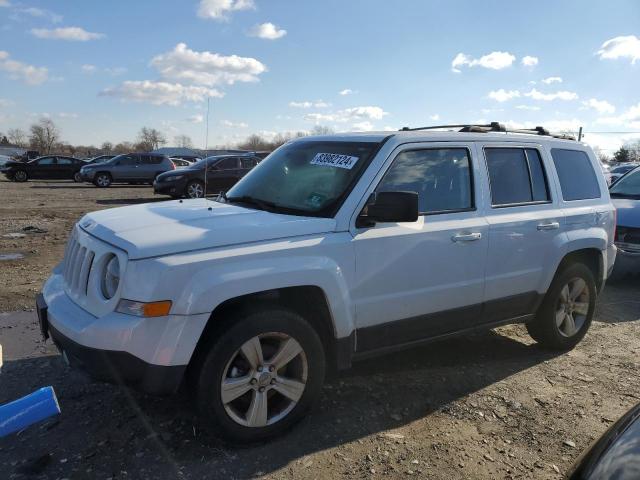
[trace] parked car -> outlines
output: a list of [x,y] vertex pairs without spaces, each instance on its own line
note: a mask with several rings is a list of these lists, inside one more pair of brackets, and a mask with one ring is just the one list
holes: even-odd
[[631,480],[640,478],[640,403],[627,412],[581,455],[567,475],[567,480]]
[[103,188],[108,187],[113,183],[153,183],[154,179],[162,173],[176,168],[169,158],[165,155],[150,153],[130,153],[117,156],[105,162],[96,164],[86,165],[79,171],[83,181],[90,182],[99,187]]
[[617,225],[615,242],[618,248],[618,256],[614,270],[615,277],[623,276],[628,273],[640,273],[640,166],[634,169],[623,176],[610,187],[610,195],[613,203],[617,210]]
[[173,163],[175,165],[176,169],[180,169],[188,167],[192,165],[194,163],[183,159],[174,157],[170,157],[170,159]]
[[17,182],[25,182],[31,179],[69,179],[80,183],[81,179],[79,173],[83,163],[81,160],[72,157],[51,155],[37,158],[28,162],[12,161],[7,162],[2,172],[8,178]]
[[175,159],[179,159],[187,161],[191,163],[194,163],[202,159],[200,157],[193,155],[175,155],[170,158]]
[[610,170],[610,184],[613,184],[628,172],[639,166],[639,164],[633,163],[625,163],[623,164],[614,166]]
[[92,164],[104,163],[109,160],[110,160],[116,156],[117,155],[101,155],[96,157],[95,157],[85,160],[85,164],[87,165]]
[[124,382],[151,393],[174,393],[186,378],[202,413],[218,434],[237,442],[253,442],[278,435],[302,418],[319,397],[327,367],[348,368],[355,360],[443,338],[509,323],[522,323],[543,348],[570,350],[585,336],[592,320],[598,296],[616,259],[614,209],[597,159],[588,145],[554,137],[541,128],[531,134],[514,133],[497,124],[464,127],[460,133],[424,130],[332,135],[296,139],[278,148],[225,194],[214,199],[148,203],[88,213],[73,228],[63,262],[55,268],[36,301],[41,326],[71,363],[102,378]]
[[0,172],[3,172],[4,168],[7,163],[12,161],[11,157],[4,155],[0,155]]
[[209,157],[185,168],[159,175],[154,183],[154,193],[168,195],[177,198],[185,196],[189,198],[202,198],[205,193],[205,184],[207,193],[215,193],[226,192],[238,181],[260,162],[259,158],[252,155],[223,155]]

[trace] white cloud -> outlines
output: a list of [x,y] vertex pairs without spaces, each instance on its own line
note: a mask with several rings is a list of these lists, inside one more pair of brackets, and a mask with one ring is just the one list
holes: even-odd
[[179,43],[173,50],[164,54],[158,55],[151,60],[151,65],[158,69],[163,78],[174,81],[192,83],[191,84],[213,86],[223,84],[232,85],[236,82],[259,82],[258,76],[267,70],[266,66],[254,58],[236,56],[238,55],[225,56],[207,51],[198,52],[190,49],[183,43]]
[[244,122],[235,122],[228,120],[222,120],[221,123],[224,126],[232,128],[248,128],[248,124]]
[[28,84],[33,85],[41,84],[47,80],[48,76],[48,69],[45,67],[37,67],[30,65],[11,59],[8,52],[0,50],[0,70],[8,73],[10,78],[17,80],[21,80]]
[[89,32],[80,27],[61,27],[63,28],[47,29],[31,29],[31,34],[39,38],[44,39],[75,41],[89,41],[104,38],[105,34],[99,33]]
[[94,65],[90,64],[85,64],[81,66],[81,69],[83,73],[91,74],[95,72],[97,69],[98,68]]
[[625,112],[618,116],[612,117],[606,117],[600,118],[595,122],[600,124],[622,126],[629,128],[640,129],[640,101],[639,103],[628,108]]
[[58,117],[63,118],[68,118],[75,119],[79,117],[80,116],[76,113],[70,112],[59,112],[57,115]]
[[334,122],[343,123],[351,121],[360,122],[367,120],[379,120],[389,114],[381,108],[376,106],[361,106],[359,107],[353,107],[326,114],[320,113],[310,113],[304,116],[305,121],[306,120],[317,122]]
[[518,105],[514,108],[521,110],[533,111],[537,111],[541,110],[541,107],[536,106],[524,105]]
[[584,136],[583,141],[593,147],[597,147],[602,150],[611,155],[621,147],[624,143],[640,140],[640,134],[593,134],[587,132]]
[[458,53],[452,62],[452,72],[461,73],[459,67],[465,66],[470,67],[480,66],[480,67],[497,70],[503,69],[511,66],[516,59],[516,57],[510,53],[506,52],[496,51],[483,56],[479,59],[474,59],[471,57],[462,53]]
[[640,39],[634,35],[627,36],[620,36],[610,39],[603,43],[600,49],[596,53],[600,59],[611,59],[626,58],[630,59],[632,64],[635,64],[636,60],[640,60]]
[[600,114],[613,114],[615,111],[615,107],[607,101],[602,100],[598,100],[594,98],[592,98],[582,102],[585,107],[590,108],[596,110]]
[[500,89],[495,91],[490,91],[487,96],[492,99],[501,103],[521,96],[520,92],[517,90],[508,90]]
[[196,114],[186,119],[187,122],[195,124],[199,124],[204,122],[204,115],[200,114]]
[[542,126],[551,132],[572,133],[577,132],[582,123],[579,119],[568,119],[566,120],[556,120],[519,122],[515,121],[508,121],[504,122],[508,128],[517,129],[531,129],[537,126]]
[[223,97],[222,93],[216,90],[200,86],[185,86],[177,83],[147,81],[126,81],[116,87],[107,88],[100,93],[101,96],[109,96],[119,98],[126,101],[144,102],[156,105],[169,105],[176,106],[186,102],[199,102],[203,101],[208,97]]
[[371,131],[374,129],[374,125],[371,122],[367,121],[362,121],[364,122],[359,122],[352,125],[353,132],[354,131],[358,131],[362,132]]
[[255,5],[253,0],[201,0],[199,4],[197,13],[200,18],[220,20],[227,20],[229,13],[236,11],[254,9]]
[[434,114],[429,116],[429,119],[433,121],[436,121],[440,119],[440,115],[438,114]]
[[556,77],[548,77],[540,81],[543,83],[549,85],[547,84],[558,83],[562,83],[563,81],[564,80],[560,77],[554,76]]
[[328,103],[320,100],[315,102],[307,101],[303,101],[299,102],[293,101],[289,103],[289,106],[293,108],[299,108],[306,109],[314,107],[317,108],[326,108],[332,105]]
[[113,76],[118,76],[123,74],[127,72],[127,68],[123,67],[108,67],[103,70],[108,74],[109,74]]
[[0,7],[10,7],[11,5],[9,1],[7,0],[0,0]]
[[532,67],[536,66],[539,62],[539,59],[536,57],[530,56],[526,56],[521,59],[522,66],[523,65],[527,67]]
[[53,23],[57,23],[62,22],[63,16],[48,10],[34,7],[27,8],[20,8],[15,12],[19,15],[24,14],[37,18],[45,19]]
[[264,39],[273,40],[278,39],[284,37],[287,33],[287,31],[283,29],[279,29],[275,24],[268,22],[266,23],[256,25],[250,29],[249,34],[251,36],[260,38]]
[[342,90],[341,91],[337,93],[339,93],[339,95],[344,96],[349,95],[353,93],[354,93],[352,89],[347,88]]
[[524,93],[524,97],[525,96],[532,98],[535,100],[551,101],[556,100],[564,100],[566,101],[578,99],[578,95],[576,93],[568,91],[559,91],[552,93],[543,93],[534,88],[530,92]]

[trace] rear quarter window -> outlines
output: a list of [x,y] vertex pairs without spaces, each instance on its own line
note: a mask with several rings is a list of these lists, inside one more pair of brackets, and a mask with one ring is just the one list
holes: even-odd
[[601,198],[601,193],[597,178],[591,162],[588,156],[585,152],[576,150],[553,148],[551,153],[559,179],[562,192],[562,198],[567,201]]

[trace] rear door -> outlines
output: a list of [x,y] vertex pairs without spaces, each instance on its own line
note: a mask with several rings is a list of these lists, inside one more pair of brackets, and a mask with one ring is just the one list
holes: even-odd
[[258,159],[254,157],[240,157],[240,167],[239,171],[238,180],[240,179],[258,164]]
[[76,169],[75,166],[74,159],[67,157],[63,157],[57,156],[57,166],[56,170],[57,178],[66,179],[72,179]]
[[485,215],[489,225],[489,238],[486,277],[484,318],[487,322],[514,318],[529,314],[535,310],[545,291],[550,265],[554,265],[563,254],[563,219],[557,196],[548,172],[552,171],[552,165],[541,145],[532,143],[515,144],[486,142],[480,144],[486,166],[490,196],[486,206]]
[[214,193],[225,192],[228,190],[235,184],[238,178],[239,166],[239,159],[236,157],[226,157],[221,159],[210,167],[207,173],[207,193]]

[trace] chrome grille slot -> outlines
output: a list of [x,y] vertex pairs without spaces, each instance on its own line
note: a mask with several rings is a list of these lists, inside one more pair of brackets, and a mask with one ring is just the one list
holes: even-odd
[[71,237],[67,246],[65,254],[63,273],[65,288],[68,294],[76,298],[87,296],[87,289],[90,271],[95,257],[95,252],[86,246],[82,246],[75,231]]

